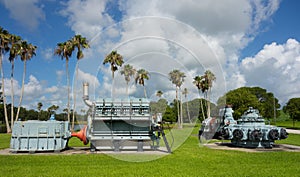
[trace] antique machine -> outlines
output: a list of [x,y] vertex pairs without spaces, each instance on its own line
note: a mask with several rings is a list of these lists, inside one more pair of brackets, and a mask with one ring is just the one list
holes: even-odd
[[18,152],[27,152],[32,153],[36,152],[53,151],[58,152],[63,150],[67,148],[67,144],[70,137],[71,137],[71,133],[69,129],[69,121],[56,121],[53,114],[50,119],[51,120],[45,121],[34,120],[22,121],[16,121],[13,126],[10,144],[10,151],[15,153]]
[[236,121],[234,120],[232,115],[233,111],[231,107],[227,107],[220,110],[220,116],[216,118],[210,118],[203,121],[201,128],[199,131],[199,138],[206,138],[204,139],[213,138],[220,139],[231,140],[232,145],[243,147],[255,148],[258,147],[272,148],[274,144],[275,140],[284,139],[288,137],[288,134],[284,128],[274,126],[265,124],[265,121],[261,115],[260,115],[258,110],[251,107]]
[[145,147],[149,147],[151,149],[158,149],[160,136],[161,134],[164,141],[168,152],[171,152],[170,148],[161,125],[161,115],[150,115],[150,101],[144,98],[116,99],[108,98],[100,98],[93,102],[89,100],[88,87],[89,87],[88,83],[84,83],[83,88],[83,99],[86,105],[90,108],[88,113],[87,124],[80,132],[72,133],[72,137],[77,137],[82,140],[84,144],[90,143],[91,151],[100,150],[112,150],[117,151],[134,148],[138,151],[143,151]]

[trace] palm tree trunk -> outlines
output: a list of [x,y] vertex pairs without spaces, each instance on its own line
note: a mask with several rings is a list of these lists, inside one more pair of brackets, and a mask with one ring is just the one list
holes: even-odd
[[147,94],[145,86],[144,87],[144,92],[145,98],[147,98]]
[[13,83],[14,63],[14,58],[11,62],[12,65],[11,70],[11,127],[13,127],[14,121],[14,94]]
[[67,100],[68,98],[67,103],[67,108],[68,112],[67,114],[68,122],[70,122],[70,80],[69,76],[68,63],[68,59],[66,59],[66,67],[67,81],[67,95],[68,93]]
[[209,119],[210,117],[210,89],[209,89],[208,93],[209,92],[208,94],[207,92],[207,115]]
[[182,93],[180,88],[180,116],[181,126],[182,129],[183,125],[183,121],[182,108],[183,110],[182,105]]
[[18,119],[19,114],[22,101],[24,92],[24,85],[25,81],[26,69],[26,60],[25,58],[24,63],[23,74],[22,85],[20,98],[18,107],[16,116],[15,121],[19,120]]
[[200,101],[201,110],[203,118],[204,121],[205,118],[203,106],[202,100],[200,96],[200,90],[198,90]]
[[179,106],[178,95],[178,89],[176,85],[176,95],[177,109],[178,125],[179,128],[182,128],[182,126],[180,118]]
[[126,90],[127,97],[129,97],[128,88],[128,83],[127,81]]
[[189,107],[188,100],[186,100],[187,102],[186,103],[187,107],[187,111],[189,122],[192,123],[190,117]]
[[76,71],[75,76],[75,78],[73,92],[73,110],[72,121],[72,125],[71,130],[74,131],[74,124],[75,118],[76,102],[76,89],[77,85],[78,73],[78,64],[77,62],[75,73]]
[[11,129],[9,124],[7,112],[6,101],[5,93],[4,84],[4,75],[2,63],[3,59],[3,55],[1,53],[0,56],[1,54],[0,65],[1,72],[2,86],[2,95],[3,99],[4,111],[5,121],[6,125],[7,133],[11,133]]

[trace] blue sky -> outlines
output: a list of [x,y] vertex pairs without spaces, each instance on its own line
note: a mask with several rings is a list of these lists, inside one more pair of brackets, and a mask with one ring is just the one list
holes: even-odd
[[[124,56],[125,62],[131,64],[137,68],[144,68],[150,71],[151,79],[146,82],[147,94],[150,99],[156,99],[154,91],[163,90],[165,99],[172,100],[175,96],[174,86],[168,81],[167,74],[171,69],[179,69],[185,72],[187,77],[183,87],[190,89],[189,100],[198,97],[196,88],[192,84],[192,78],[196,75],[201,75],[205,70],[210,69],[216,74],[217,80],[213,88],[212,99],[215,101],[227,91],[243,86],[259,86],[273,92],[283,106],[291,98],[300,96],[299,90],[295,89],[300,87],[300,46],[299,41],[300,25],[298,21],[300,2],[295,0],[272,0],[268,1],[252,0],[236,0],[228,1],[218,0],[188,1],[154,0],[145,1],[131,0],[121,0],[117,1],[107,0],[74,0],[70,1],[42,0],[0,0],[0,25],[11,33],[19,36],[38,47],[37,54],[27,65],[24,101],[22,105],[26,107],[36,109],[37,102],[42,102],[45,109],[53,104],[58,105],[63,109],[66,105],[66,84],[65,61],[52,54],[57,43],[66,41],[76,34],[80,34],[86,37],[91,43],[91,48],[84,51],[85,58],[77,64],[79,68],[78,81],[74,82],[74,74],[76,63],[75,58],[70,59],[70,69],[72,89],[76,95],[77,109],[85,108],[81,98],[82,93],[81,86],[82,82],[90,82],[92,98],[103,97],[126,97],[125,89],[126,85],[121,75],[117,73],[113,83],[109,67],[102,65],[103,57],[112,50],[116,49]],[[15,72],[15,85],[16,103],[20,93],[23,64],[17,60]],[[7,83],[5,87],[9,101],[10,88],[9,79],[11,65],[4,56],[4,70]],[[143,89],[131,81],[129,85],[130,96],[143,97]]]

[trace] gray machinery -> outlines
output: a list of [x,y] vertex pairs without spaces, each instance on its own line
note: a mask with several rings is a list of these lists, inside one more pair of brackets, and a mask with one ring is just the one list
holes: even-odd
[[44,121],[33,120],[25,121],[16,121],[13,126],[10,145],[10,152],[30,152],[35,153],[33,152],[54,151],[59,151],[64,150],[67,146],[68,141],[71,136],[69,129],[69,122],[65,121],[57,121],[53,119],[54,117],[52,116],[52,120]]
[[158,149],[160,136],[161,134],[164,141],[168,152],[171,152],[170,148],[166,139],[164,132],[160,123],[161,121],[161,115],[159,114],[154,117],[150,112],[149,100],[142,98],[118,99],[104,98],[106,99],[98,99],[93,102],[89,100],[88,88],[89,89],[88,83],[84,83],[83,88],[83,99],[86,105],[90,108],[88,113],[87,124],[80,132],[74,133],[71,135],[80,138],[84,144],[90,143],[91,151],[106,149],[117,151],[128,148],[137,148],[137,151],[143,151],[146,146],[152,149]]
[[227,107],[220,110],[220,116],[217,118],[209,118],[203,121],[201,128],[199,131],[199,138],[211,138],[231,140],[231,143],[236,146],[243,147],[247,147],[251,148],[260,147],[272,148],[274,144],[275,140],[278,140],[287,138],[288,134],[284,128],[274,126],[265,124],[265,121],[261,115],[260,115],[258,110],[251,107],[236,121],[234,120],[232,115],[233,111],[231,107]]

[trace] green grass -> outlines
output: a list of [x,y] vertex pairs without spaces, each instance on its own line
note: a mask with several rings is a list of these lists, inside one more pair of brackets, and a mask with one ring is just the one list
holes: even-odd
[[298,134],[289,134],[287,139],[279,140],[274,143],[278,144],[287,144],[300,146],[300,135]]
[[10,146],[10,142],[11,134],[6,134],[2,133],[4,134],[0,134],[0,149],[4,149],[9,147]]
[[[1,170],[1,176],[87,176],[299,176],[300,172],[300,152],[264,152],[254,153],[235,151],[210,149],[206,147],[200,146],[196,135],[199,127],[195,127],[184,143],[171,154],[155,160],[146,162],[130,162],[122,160],[103,154],[82,154],[64,155],[60,154],[46,155],[34,154],[0,155],[0,161],[2,161]],[[117,154],[114,156],[124,156],[121,158],[127,160],[139,158],[141,159],[149,157],[141,152],[136,154]],[[300,141],[300,135],[291,134],[288,139],[279,141],[277,143],[285,143],[299,145]],[[4,134],[0,134],[0,147],[5,148],[9,147],[9,141],[10,135]],[[178,136],[178,139],[183,139],[185,134],[190,131],[185,129],[180,132],[180,130],[174,130],[174,136]],[[76,138],[71,138],[69,142],[69,146],[82,146],[82,143]]]
[[300,123],[299,121],[295,121],[295,123],[294,125],[292,120],[288,120],[290,121],[286,121],[276,122],[276,126],[288,128],[292,129],[296,129],[300,130]]

